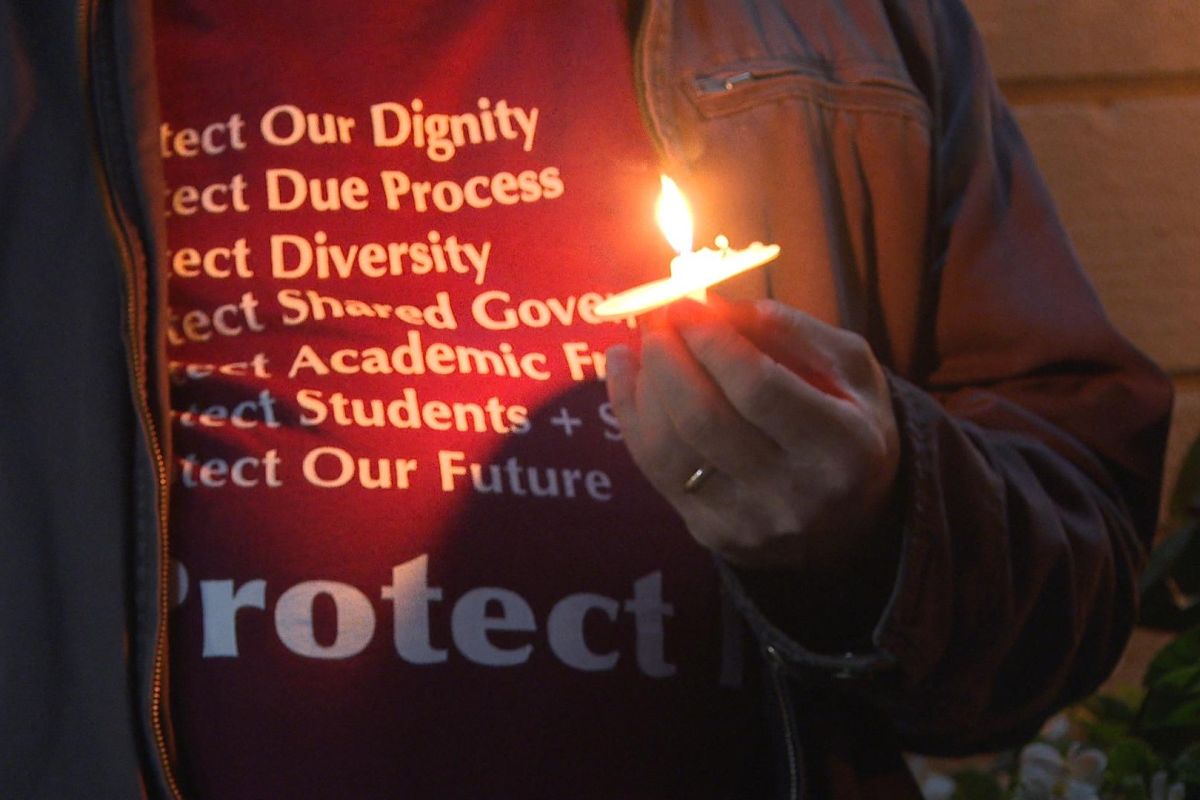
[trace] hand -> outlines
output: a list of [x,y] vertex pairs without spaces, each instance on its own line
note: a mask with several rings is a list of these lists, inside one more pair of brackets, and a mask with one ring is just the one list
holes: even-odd
[[[772,300],[737,306],[715,301],[708,306],[690,302],[675,304],[643,333],[640,357],[621,345],[607,351],[608,393],[633,460],[655,488],[673,505],[697,542],[737,565],[752,567],[841,567],[870,555],[892,503],[900,446],[888,387],[881,368],[864,339]],[[684,481],[702,464],[718,470],[693,492],[684,491]]]

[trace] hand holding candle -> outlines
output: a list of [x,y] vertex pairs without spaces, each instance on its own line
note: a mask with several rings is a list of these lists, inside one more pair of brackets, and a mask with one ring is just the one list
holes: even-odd
[[612,347],[607,354],[607,389],[631,456],[653,486],[676,508],[696,541],[733,562],[746,566],[844,568],[866,553],[878,557],[881,522],[890,513],[899,458],[899,439],[886,378],[864,339],[770,300],[747,306],[705,301],[706,287],[777,257],[779,246],[756,244],[736,252],[719,236],[716,250],[691,251],[692,218],[679,191],[665,175],[656,217],[678,255],[672,260],[670,277],[619,294],[597,308],[597,313],[623,318],[675,303],[643,330],[640,360],[625,346]]
[[662,178],[662,191],[656,207],[656,218],[661,229],[677,255],[671,260],[669,277],[637,286],[610,298],[596,307],[595,313],[599,318],[616,319],[640,315],[685,297],[704,302],[707,288],[741,273],[762,265],[776,258],[780,251],[778,245],[755,242],[740,250],[731,249],[727,238],[722,235],[715,238],[716,249],[703,248],[697,252],[692,250],[693,222],[686,200],[674,182],[664,174]]
[[[644,331],[639,359],[625,345],[609,349],[607,361],[608,392],[630,454],[650,482],[678,511],[695,540],[731,561],[745,566],[843,569],[862,557],[877,558],[897,541],[896,527],[880,524],[890,516],[899,457],[899,439],[886,377],[864,339],[771,300],[748,305],[684,303],[670,308],[665,321]],[[717,471],[695,491],[684,490],[685,481],[702,464]]]

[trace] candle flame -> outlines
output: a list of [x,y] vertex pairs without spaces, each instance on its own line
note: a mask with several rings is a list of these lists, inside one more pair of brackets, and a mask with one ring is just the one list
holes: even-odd
[[656,205],[655,214],[659,226],[672,248],[681,255],[692,251],[693,231],[693,219],[686,199],[673,180],[663,174],[661,178],[662,190]]

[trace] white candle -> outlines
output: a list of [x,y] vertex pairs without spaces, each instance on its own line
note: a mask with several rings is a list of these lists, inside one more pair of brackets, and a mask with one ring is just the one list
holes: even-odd
[[662,192],[656,206],[656,217],[665,237],[678,254],[671,260],[669,277],[640,285],[609,298],[596,307],[595,314],[603,319],[618,319],[639,315],[687,296],[704,303],[708,287],[773,260],[780,252],[778,245],[755,242],[744,249],[731,249],[727,238],[719,234],[714,242],[716,249],[704,248],[692,251],[693,226],[692,217],[685,198],[671,179],[664,175],[662,179]]

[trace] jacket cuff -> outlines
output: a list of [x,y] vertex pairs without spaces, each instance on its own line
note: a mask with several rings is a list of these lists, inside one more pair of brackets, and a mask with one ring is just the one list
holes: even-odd
[[[932,662],[934,656],[920,642],[917,612],[920,608],[930,541],[930,493],[936,491],[933,476],[929,426],[939,418],[936,400],[890,372],[886,372],[901,443],[897,508],[892,524],[900,527],[899,557],[895,569],[895,578],[882,604],[875,603],[875,616],[846,631],[841,641],[823,640],[819,646],[811,642],[810,631],[799,628],[794,608],[789,606],[778,586],[811,580],[798,572],[765,574],[741,569],[717,558],[718,569],[735,608],[748,623],[765,651],[806,672],[814,671],[845,679],[867,677],[893,669],[903,663],[906,671],[923,672],[930,664],[914,664],[914,659]],[[852,582],[842,588],[847,606],[860,596],[865,588]]]
[[889,670],[895,665],[895,659],[891,654],[874,644],[873,639],[864,646],[840,651],[823,652],[800,643],[802,632],[789,629],[783,618],[788,610],[778,610],[778,599],[764,595],[756,575],[741,571],[717,556],[717,568],[733,606],[746,621],[765,654],[772,659],[796,671],[823,673],[832,677],[849,679],[866,677]]
[[909,677],[927,674],[940,655],[920,624],[922,606],[940,604],[941,599],[933,595],[927,578],[934,542],[945,541],[940,529],[944,527],[944,518],[937,512],[939,488],[935,462],[934,429],[945,422],[945,411],[931,395],[885,369],[903,449],[901,467],[904,484],[904,505],[900,557],[895,582],[889,599],[872,634],[872,642],[881,652],[886,652]]

